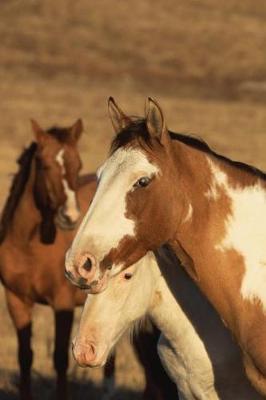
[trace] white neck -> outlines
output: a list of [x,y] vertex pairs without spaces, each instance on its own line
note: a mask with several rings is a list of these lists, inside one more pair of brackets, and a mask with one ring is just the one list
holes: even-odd
[[161,272],[156,262],[153,263],[153,269],[158,268],[158,283],[155,289],[154,299],[149,311],[149,315],[161,331],[163,336],[160,341],[158,348],[161,359],[169,374],[177,384],[180,392],[187,399],[230,399],[234,398],[249,399],[257,399],[262,398],[252,389],[244,374],[239,349],[234,343],[229,332],[224,326],[216,313],[192,281],[178,264],[173,267],[174,259],[169,258],[164,251],[158,259],[161,266]]

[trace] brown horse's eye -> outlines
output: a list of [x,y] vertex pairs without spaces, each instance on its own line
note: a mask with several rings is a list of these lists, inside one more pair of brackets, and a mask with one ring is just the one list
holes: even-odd
[[135,187],[133,188],[142,188],[148,186],[148,185],[151,181],[151,178],[150,178],[146,176],[145,177],[141,177],[133,186]]

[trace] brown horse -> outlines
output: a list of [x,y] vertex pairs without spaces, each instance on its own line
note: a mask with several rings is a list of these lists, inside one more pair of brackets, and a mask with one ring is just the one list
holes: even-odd
[[[14,178],[10,193],[3,210],[0,228],[0,276],[5,289],[8,308],[17,332],[18,344],[18,358],[20,369],[20,399],[31,400],[30,374],[33,355],[31,348],[32,320],[32,311],[35,303],[48,304],[53,308],[55,316],[55,338],[54,365],[57,375],[57,398],[62,400],[67,398],[66,375],[68,364],[68,353],[69,341],[73,319],[73,311],[75,306],[84,304],[85,298],[84,292],[70,284],[64,277],[64,262],[65,252],[73,238],[76,223],[85,210],[96,189],[96,174],[78,177],[81,164],[77,144],[83,129],[81,120],[78,120],[71,128],[52,128],[44,132],[36,122],[31,121],[36,140],[23,152],[18,161],[19,170]],[[157,400],[175,398],[167,395],[173,390],[173,385],[166,376],[156,354],[156,339],[160,334],[154,330],[143,331],[134,339],[135,349],[144,369],[146,377],[146,388],[143,398]],[[104,369],[104,384],[106,388],[105,399],[111,394],[114,377],[114,364],[115,360],[113,355]],[[155,354],[150,360],[150,354]]]
[[20,397],[27,400],[31,399],[30,378],[30,373],[33,355],[31,350],[32,310],[35,303],[49,304],[54,310],[56,331],[55,338],[54,363],[57,374],[57,398],[66,399],[66,374],[68,363],[69,340],[73,318],[73,312],[75,305],[82,305],[84,301],[84,293],[68,284],[64,276],[64,253],[74,235],[73,229],[79,218],[80,212],[86,208],[85,199],[90,198],[95,190],[95,179],[93,175],[83,178],[81,183],[78,178],[81,163],[77,147],[77,143],[82,131],[82,123],[79,119],[71,128],[52,128],[46,132],[41,129],[36,122],[32,120],[32,126],[37,139],[22,154],[18,160],[19,170],[14,178],[10,193],[3,210],[0,229],[0,271],[1,279],[5,287],[6,298],[9,311],[17,332],[18,342],[18,357],[20,369]]
[[109,106],[112,121],[117,133],[111,148],[111,155],[99,172],[99,185],[93,201],[67,256],[66,268],[73,281],[87,287],[93,292],[101,291],[106,287],[108,279],[141,258],[150,250],[154,250],[164,243],[168,244],[182,262],[184,267],[213,305],[235,336],[242,350],[246,372],[252,383],[262,394],[266,395],[266,174],[249,165],[233,161],[212,151],[205,143],[192,137],[167,131],[163,112],[155,101],[148,99],[145,119],[133,119],[125,115],[111,98]]

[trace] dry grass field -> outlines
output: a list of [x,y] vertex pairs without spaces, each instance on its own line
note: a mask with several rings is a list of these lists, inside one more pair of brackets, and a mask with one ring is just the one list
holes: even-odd
[[[85,131],[80,146],[85,171],[95,170],[107,153],[112,131],[107,115],[107,97],[112,94],[126,111],[134,115],[143,114],[145,97],[150,94],[159,100],[165,112],[171,130],[193,133],[203,138],[216,150],[230,157],[250,163],[266,170],[266,4],[264,0],[233,0],[229,2],[214,0],[137,0],[133,1],[87,0],[1,0],[0,5],[0,179],[0,201],[1,207],[8,192],[11,176],[16,170],[15,160],[24,146],[32,140],[29,118],[34,117],[44,128],[54,124],[69,125],[80,116],[84,119]],[[38,305],[35,312],[33,345],[35,352],[33,376],[36,399],[51,399],[54,384],[52,367],[53,335],[51,310]],[[0,399],[10,400],[17,398],[17,375],[15,334],[7,313],[1,288],[0,319],[1,340],[0,353]],[[116,376],[118,388],[114,399],[138,400],[143,386],[143,375],[126,338],[119,346]],[[102,371],[79,369],[72,360],[70,370],[71,389],[74,399],[100,399]]]

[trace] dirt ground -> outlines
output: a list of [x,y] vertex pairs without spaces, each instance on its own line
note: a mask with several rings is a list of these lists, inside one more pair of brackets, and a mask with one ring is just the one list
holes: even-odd
[[[262,0],[248,0],[224,2],[213,0],[167,0],[163,2],[156,0],[117,1],[57,0],[2,0],[0,4],[0,92],[1,96],[0,107],[0,206],[7,195],[11,176],[16,170],[15,161],[24,146],[33,139],[28,118],[35,118],[44,128],[53,125],[71,125],[77,118],[82,117],[85,129],[80,146],[85,171],[92,171],[104,160],[113,132],[107,116],[107,99],[111,94],[129,114],[143,115],[145,97],[152,95],[159,101],[165,112],[168,126],[171,130],[196,134],[208,142],[215,150],[232,158],[253,164],[259,168],[266,169],[266,62],[265,50],[266,34],[266,3]],[[48,309],[39,305],[35,310],[34,327],[34,348],[35,354],[33,376],[36,399],[50,399],[53,391],[52,351],[53,347],[52,312]],[[15,334],[5,307],[4,295],[1,288],[0,318],[1,334],[0,359],[0,399],[12,400],[17,397],[17,371]],[[115,399],[132,400],[139,399],[144,382],[141,371],[126,337],[119,346],[116,376],[118,389]],[[78,368],[72,360],[70,369],[71,391],[75,399],[100,399],[102,370],[91,371]]]

